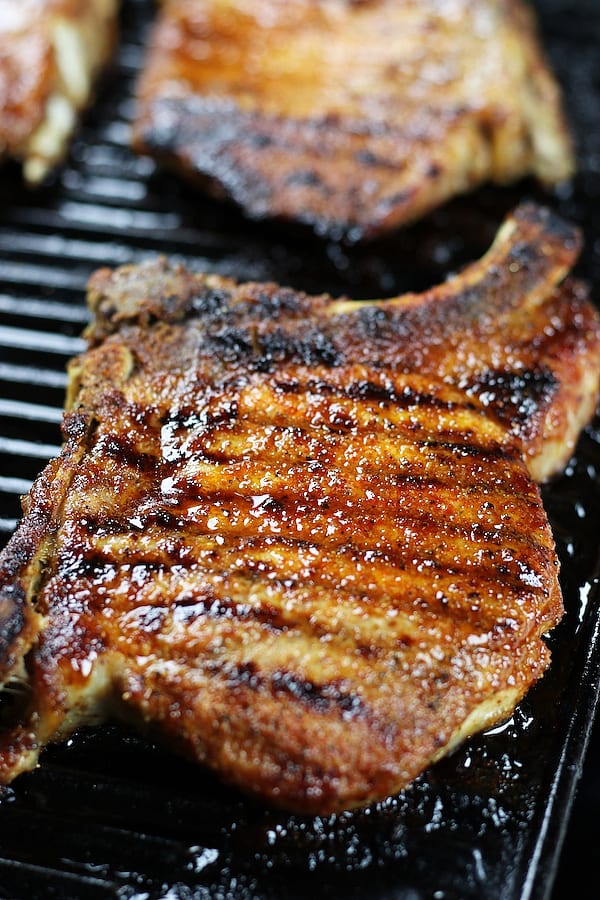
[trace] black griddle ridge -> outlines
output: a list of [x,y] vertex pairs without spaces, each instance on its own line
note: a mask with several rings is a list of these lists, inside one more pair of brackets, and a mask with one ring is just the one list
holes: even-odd
[[[599,694],[600,672],[598,524],[600,520],[600,418],[584,434],[568,470],[543,489],[558,548],[568,615],[550,637],[554,665],[503,727],[472,739],[415,781],[408,791],[370,809],[331,817],[302,817],[269,810],[220,785],[212,774],[176,758],[156,744],[116,724],[78,732],[69,742],[46,750],[40,767],[0,792],[0,899],[5,900],[116,898],[128,900],[288,900],[356,898],[371,900],[550,900],[574,795],[580,778]],[[25,190],[15,165],[0,170],[0,541],[5,544],[20,515],[19,498],[59,445],[67,359],[84,347],[80,335],[88,317],[83,298],[88,277],[97,267],[140,261],[163,252],[195,268],[246,279],[276,280],[299,289],[362,298],[420,289],[483,253],[507,210],[524,198],[541,200],[581,225],[587,242],[577,272],[590,283],[597,302],[600,279],[600,69],[594,30],[600,28],[600,7],[549,0],[536,2],[548,51],[566,93],[568,110],[577,134],[580,171],[572,190],[548,195],[529,182],[502,190],[485,189],[450,204],[417,226],[365,247],[320,242],[308,233],[245,220],[237,210],[208,199],[128,150],[133,87],[154,8],[150,0],[124,0],[119,56],[77,138],[68,164],[38,192]]]

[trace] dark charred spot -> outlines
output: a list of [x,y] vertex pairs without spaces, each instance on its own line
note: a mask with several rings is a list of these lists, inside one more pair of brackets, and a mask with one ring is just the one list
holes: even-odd
[[539,257],[539,251],[536,246],[527,241],[521,241],[513,244],[508,255],[506,264],[509,268],[517,266],[521,269],[530,267]]
[[83,515],[78,524],[85,533],[96,535],[113,535],[122,534],[130,529],[128,524],[118,517],[107,515],[100,518],[87,516],[84,511]]
[[146,526],[156,525],[161,528],[172,530],[179,530],[185,527],[183,522],[179,517],[163,507],[161,507],[154,510],[145,517]]
[[[247,687],[253,690],[258,690],[262,688],[264,683],[264,679],[258,668],[257,664],[251,661],[230,667],[224,673],[229,688],[234,690],[238,687]],[[217,662],[214,667],[220,668]]]
[[260,354],[253,365],[260,371],[270,371],[275,363],[286,361],[292,361],[308,366],[323,365],[329,367],[339,366],[343,360],[342,354],[328,336],[312,326],[308,325],[300,338],[297,334],[291,335],[282,329],[276,329],[266,334],[260,336],[258,342]]
[[276,381],[275,384],[277,390],[285,394],[298,394],[304,391],[305,387],[297,379],[292,381]]
[[25,623],[25,604],[26,600],[25,593],[21,586],[17,584],[4,584],[0,590],[0,665],[10,664],[12,645],[20,635]]
[[260,317],[268,319],[276,318],[281,314],[293,314],[298,312],[303,308],[302,296],[290,289],[283,288],[279,288],[270,292],[264,291],[260,291],[253,299],[254,302],[253,311],[258,313]]
[[199,410],[189,407],[181,407],[164,419],[163,425],[174,430],[182,430],[186,431],[198,427],[212,428],[231,424],[239,417],[239,407],[236,399],[232,399],[212,408],[206,408]]
[[506,447],[496,444],[484,446],[471,443],[458,443],[447,440],[428,440],[421,443],[425,446],[433,448],[438,447],[444,449],[457,456],[483,460],[498,460],[507,458],[510,454],[510,450]]
[[114,565],[108,557],[100,552],[94,552],[75,557],[71,556],[65,556],[62,563],[62,567],[59,573],[63,578],[73,577],[94,580],[99,578],[108,571],[114,569]]
[[363,149],[355,153],[354,158],[358,164],[368,167],[377,167],[380,163],[378,157],[370,150]]
[[62,430],[65,438],[69,439],[78,440],[82,439],[85,435],[89,425],[89,420],[88,416],[78,411],[74,411],[66,414],[63,418]]
[[342,684],[334,681],[321,684],[317,684],[294,673],[280,670],[269,673],[262,673],[255,662],[248,662],[237,666],[228,668],[225,673],[228,686],[232,689],[243,686],[255,691],[269,690],[276,695],[287,695],[317,713],[326,713],[338,709],[345,719],[365,714],[366,710],[363,700],[357,695],[344,690]]
[[141,472],[149,472],[153,470],[156,464],[156,460],[154,456],[150,454],[138,451],[132,441],[128,441],[125,435],[117,436],[113,435],[102,441],[102,452],[108,457],[116,460],[122,464],[131,468],[134,468]]
[[561,239],[565,249],[572,250],[576,248],[580,242],[580,238],[579,231],[560,217],[553,215],[549,215],[544,227],[545,232],[550,235],[556,236]]
[[391,321],[391,313],[379,306],[370,305],[365,307],[360,307],[358,311],[357,318],[361,329],[366,336],[371,337],[378,337],[382,331],[388,327]]
[[524,370],[520,373],[493,370],[482,373],[478,379],[468,387],[467,393],[477,398],[484,407],[491,406],[499,417],[511,420],[516,416],[522,423],[529,421],[534,414],[552,398],[558,386],[556,378],[549,369]]
[[285,671],[277,671],[271,674],[270,681],[272,689],[275,694],[287,694],[317,712],[325,713],[337,708],[347,716],[355,716],[364,712],[364,703],[359,696],[344,691],[339,683],[333,682],[318,684],[301,678],[296,674]]
[[248,137],[248,142],[254,147],[259,149],[264,148],[273,145],[273,138],[269,135],[264,133],[260,133],[252,132]]
[[351,399],[369,400],[387,404],[397,402],[397,395],[394,389],[390,386],[381,385],[371,381],[365,380],[352,383],[347,389],[346,393]]
[[321,178],[318,173],[311,169],[305,170],[298,170],[292,173],[285,179],[285,183],[290,186],[298,185],[296,186],[320,187],[326,189],[326,185],[324,185]]
[[256,607],[246,603],[234,601],[230,598],[202,597],[192,595],[179,600],[172,606],[175,618],[188,623],[197,618],[205,617],[215,621],[224,620],[241,622],[248,621],[258,622],[272,632],[281,632],[287,630],[288,626],[281,610],[264,604]]
[[379,206],[384,211],[393,209],[397,207],[401,207],[408,203],[415,193],[415,187],[397,192],[394,194],[384,198],[380,201]]
[[190,302],[192,311],[201,315],[220,316],[230,313],[231,294],[223,289],[212,289],[207,287],[200,292],[192,297]]
[[531,203],[522,203],[514,212],[514,217],[519,221],[525,221],[535,225],[539,224],[548,235],[552,235],[562,239],[565,249],[573,249],[579,244],[580,238],[579,231],[575,227],[546,207],[540,207]]
[[210,335],[210,341],[214,348],[215,352],[227,361],[232,362],[241,361],[250,358],[253,354],[253,344],[251,332],[247,329],[239,327],[226,327]]

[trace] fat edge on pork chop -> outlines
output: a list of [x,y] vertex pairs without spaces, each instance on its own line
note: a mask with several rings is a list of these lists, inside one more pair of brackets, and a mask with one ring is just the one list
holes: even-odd
[[545,57],[532,10],[523,0],[458,0],[449,4],[424,0],[352,2],[348,0],[256,0],[251,4],[228,0],[171,0],[163,4],[149,39],[146,58],[137,86],[137,105],[132,134],[133,148],[184,174],[212,194],[230,199],[253,219],[273,218],[303,224],[323,235],[355,241],[380,235],[420,218],[444,202],[487,181],[505,185],[531,175],[547,186],[569,180],[576,165],[559,85]]
[[579,249],[578,233],[546,211],[524,205],[505,222],[487,256],[441,285],[421,294],[368,303],[308,295],[273,284],[239,284],[216,275],[194,274],[163,259],[94,274],[87,295],[95,318],[87,333],[89,349],[71,362],[62,454],[48,464],[25,499],[23,519],[0,557],[1,676],[21,697],[6,709],[0,741],[0,780],[5,783],[37,765],[41,749],[87,723],[117,717],[134,723],[245,792],[287,809],[321,814],[363,805],[395,793],[468,736],[504,719],[551,663],[544,636],[563,616],[556,551],[537,483],[562,469],[596,406],[600,374],[600,323],[584,286],[568,275]]
[[91,104],[99,76],[110,60],[116,44],[119,0],[0,0],[0,161],[11,158],[22,164],[24,181],[31,187],[38,185],[64,159],[83,110]]

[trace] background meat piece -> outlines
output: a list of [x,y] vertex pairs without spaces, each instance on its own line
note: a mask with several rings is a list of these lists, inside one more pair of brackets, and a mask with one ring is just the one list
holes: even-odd
[[453,2],[374,0],[366,3],[259,0],[249,5],[227,0],[169,0],[151,37],[146,67],[139,84],[139,109],[134,131],[134,147],[176,167],[215,194],[231,198],[253,218],[275,217],[307,224],[322,234],[356,239],[381,233],[416,219],[453,196],[488,181],[504,184],[532,174],[548,185],[570,178],[575,164],[558,88],[540,48],[533,16],[522,0],[460,0]]

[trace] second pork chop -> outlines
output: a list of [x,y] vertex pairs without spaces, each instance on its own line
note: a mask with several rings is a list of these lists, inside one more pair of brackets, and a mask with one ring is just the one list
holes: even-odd
[[558,87],[541,49],[532,12],[523,0],[458,0],[449,4],[425,0],[352,2],[348,0],[260,0],[245,4],[230,0],[168,0],[159,15],[138,89],[139,106],[134,126],[134,147],[174,166],[218,196],[228,196],[253,218],[273,217],[307,224],[321,234],[355,240],[379,234],[414,220],[454,196],[487,181],[505,184],[531,174],[550,185],[570,178],[575,163]]

